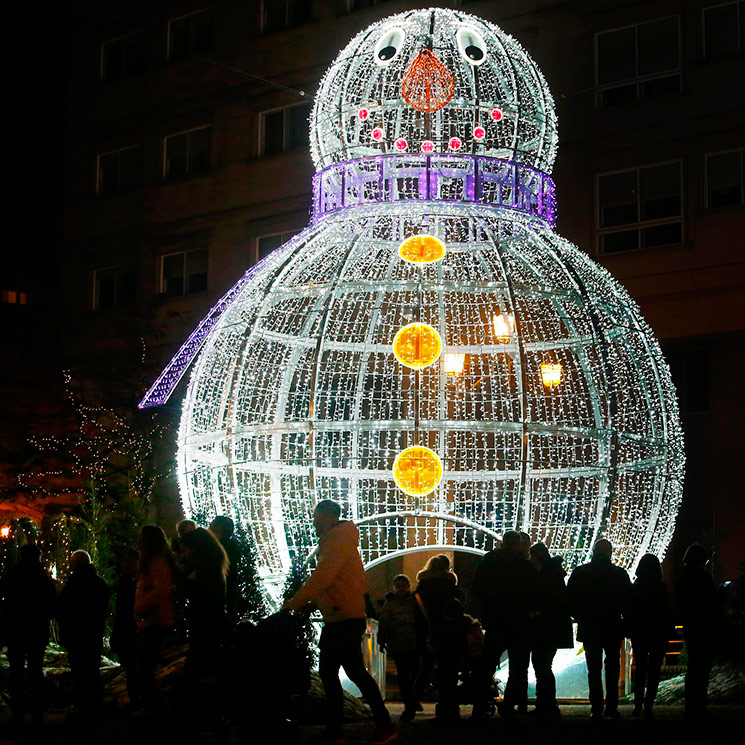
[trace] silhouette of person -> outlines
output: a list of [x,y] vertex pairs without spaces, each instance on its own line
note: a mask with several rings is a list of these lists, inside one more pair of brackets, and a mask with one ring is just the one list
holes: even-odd
[[445,607],[450,599],[462,599],[462,593],[457,586],[457,575],[451,570],[449,557],[443,553],[430,558],[425,566],[417,575],[417,586],[415,594],[417,601],[417,633],[419,649],[419,667],[410,698],[401,717],[402,722],[411,721],[430,678],[434,664],[438,664],[438,698],[435,716],[441,721],[449,721],[459,718],[458,702],[455,696],[458,669],[454,669],[446,641],[442,638],[445,619]]
[[186,534],[182,539],[184,554],[185,591],[188,602],[187,622],[189,645],[185,665],[185,675],[192,683],[200,678],[216,673],[219,651],[227,632],[226,597],[226,579],[228,571],[228,557],[222,545],[210,531],[201,527]]
[[[598,720],[604,715],[611,718],[621,717],[618,708],[618,688],[620,673],[620,653],[624,632],[625,617],[628,613],[628,606],[631,583],[627,571],[611,562],[612,546],[608,540],[600,539],[594,544],[591,562],[573,569],[567,587],[570,612],[578,624],[577,638],[582,641],[585,650],[591,711],[591,719]],[[603,654],[605,658],[605,698],[603,694]]]
[[45,651],[49,641],[49,622],[55,612],[56,588],[54,582],[41,563],[39,548],[32,542],[19,547],[19,563],[10,569],[1,585],[3,630],[7,645],[10,674],[10,701],[13,726],[22,725],[25,706],[24,679],[24,668],[28,666],[32,717],[33,724],[42,724],[45,705],[43,663]]
[[710,553],[703,545],[694,542],[685,552],[682,569],[676,587],[676,597],[688,658],[687,670],[685,678],[685,716],[694,719],[706,718],[708,714],[706,706],[709,677],[712,669],[717,639],[721,630],[722,618],[722,603],[709,571]]
[[156,678],[156,671],[167,635],[174,626],[174,614],[172,600],[172,590],[174,573],[172,556],[165,533],[159,526],[146,525],[141,528],[138,542],[139,554],[136,582],[134,608],[136,624],[136,667],[143,707],[150,715],[157,716],[162,710],[161,692]]
[[324,624],[319,643],[320,654],[319,672],[326,696],[327,716],[327,740],[331,742],[343,742],[342,722],[343,708],[343,693],[338,674],[341,666],[352,682],[358,687],[371,709],[376,725],[372,743],[385,743],[397,737],[397,730],[392,724],[376,682],[364,667],[361,644],[366,627],[365,595],[367,582],[358,548],[359,532],[353,522],[341,520],[341,506],[332,500],[322,500],[314,507],[313,522],[319,541],[316,568],[306,582],[283,606],[284,610],[300,610],[310,601],[315,601],[323,615]]
[[137,630],[134,611],[137,576],[138,552],[134,550],[125,551],[121,561],[120,569],[115,588],[115,603],[114,616],[110,640],[110,646],[112,650],[118,657],[121,664],[125,671],[127,690],[131,709],[137,709],[141,704],[140,688],[137,672],[136,636]]
[[57,603],[57,616],[60,632],[60,643],[66,648],[75,692],[75,711],[70,719],[83,724],[92,722],[100,716],[102,701],[102,687],[100,673],[100,666],[110,593],[109,587],[97,573],[89,554],[83,550],[76,550],[70,557],[71,574],[61,590]]
[[654,554],[646,554],[641,558],[636,571],[636,578],[631,588],[629,607],[628,629],[635,661],[633,716],[639,716],[643,713],[646,718],[652,718],[653,707],[659,685],[661,668],[669,640],[674,629],[671,603],[663,576],[659,560]]
[[538,607],[534,617],[531,650],[531,657],[536,679],[536,706],[535,713],[540,716],[560,716],[560,712],[556,699],[556,683],[552,668],[553,661],[558,648],[573,648],[573,630],[568,608],[565,580],[566,573],[563,568],[560,556],[551,557],[546,546],[539,542],[530,547],[530,558],[538,571]]
[[209,527],[224,549],[229,561],[228,572],[226,579],[226,609],[229,622],[232,626],[238,621],[239,592],[238,581],[238,570],[241,553],[241,548],[234,536],[235,525],[232,519],[222,514],[214,518]]
[[516,706],[520,706],[526,699],[531,635],[531,617],[538,606],[538,572],[526,557],[520,533],[506,530],[501,547],[487,553],[477,565],[471,590],[472,598],[485,631],[485,644],[481,668],[477,676],[476,695],[472,716],[476,719],[483,717],[493,675],[503,653],[508,651],[509,673],[500,713],[503,718],[510,718],[514,716]]
[[385,600],[379,619],[378,639],[381,649],[385,649],[392,657],[396,668],[401,699],[405,704],[410,700],[419,662],[416,625],[416,612],[417,602],[411,590],[410,581],[407,575],[400,574],[393,578],[393,591],[386,593]]

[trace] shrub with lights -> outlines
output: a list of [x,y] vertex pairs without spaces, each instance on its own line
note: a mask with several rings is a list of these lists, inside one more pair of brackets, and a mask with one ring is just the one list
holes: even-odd
[[550,173],[557,147],[556,115],[545,79],[521,45],[494,25],[456,10],[428,9],[392,16],[359,33],[340,54],[321,81],[311,119],[311,150],[315,166],[312,222],[303,232],[247,272],[198,327],[143,400],[142,406],[163,403],[199,351],[184,403],[178,453],[180,486],[186,513],[231,514],[259,548],[258,568],[268,597],[276,602],[293,559],[310,560],[315,548],[310,511],[318,499],[337,499],[360,528],[362,557],[367,567],[414,549],[458,549],[478,553],[491,549],[506,529],[524,530],[574,566],[586,560],[597,537],[610,538],[620,563],[630,569],[644,552],[665,554],[683,489],[683,447],[675,393],[656,339],[631,298],[609,274],[554,231],[557,201]]

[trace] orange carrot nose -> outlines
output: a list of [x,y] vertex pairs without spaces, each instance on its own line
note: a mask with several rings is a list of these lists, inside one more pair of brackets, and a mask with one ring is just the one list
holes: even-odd
[[450,101],[454,92],[455,82],[452,74],[430,49],[424,47],[410,65],[403,78],[401,88],[402,96],[406,102],[417,110],[431,112],[440,109]]

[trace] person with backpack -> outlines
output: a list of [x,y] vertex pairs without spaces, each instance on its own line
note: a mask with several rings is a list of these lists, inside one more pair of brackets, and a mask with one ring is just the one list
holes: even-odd
[[384,604],[380,613],[378,633],[378,640],[380,648],[392,656],[396,668],[401,700],[406,704],[410,699],[419,662],[416,627],[416,616],[417,602],[411,590],[410,580],[406,574],[400,574],[393,578],[393,591],[386,594]]
[[314,507],[313,522],[319,541],[316,567],[309,578],[297,592],[283,603],[283,610],[300,611],[308,602],[315,601],[323,615],[324,624],[319,643],[320,654],[319,672],[326,696],[327,710],[327,725],[325,743],[344,743],[342,721],[343,713],[343,693],[338,671],[343,667],[347,676],[359,689],[371,709],[376,725],[371,744],[384,745],[397,737],[397,729],[392,723],[376,682],[365,668],[362,655],[362,638],[366,628],[365,593],[367,589],[367,581],[358,548],[360,532],[352,521],[341,520],[341,506],[332,500],[322,500]]

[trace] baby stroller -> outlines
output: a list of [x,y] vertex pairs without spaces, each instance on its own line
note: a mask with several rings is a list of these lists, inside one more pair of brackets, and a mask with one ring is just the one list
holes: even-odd
[[298,726],[289,718],[292,694],[305,694],[310,686],[310,667],[307,650],[302,643],[305,617],[288,611],[281,611],[263,619],[256,624],[244,620],[236,626],[225,646],[221,680],[226,719],[239,727],[240,743],[260,743],[268,745],[296,742],[298,736]]

